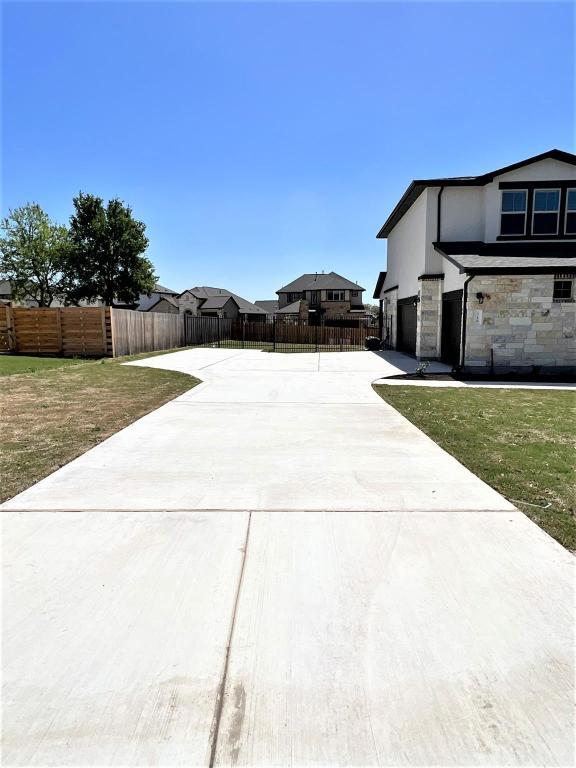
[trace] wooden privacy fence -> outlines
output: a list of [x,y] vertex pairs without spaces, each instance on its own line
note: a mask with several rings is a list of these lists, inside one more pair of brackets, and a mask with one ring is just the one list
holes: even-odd
[[184,327],[182,315],[149,312],[151,313],[120,309],[111,309],[113,352],[114,356],[134,354],[144,352],[180,347],[184,345]]
[[178,315],[167,315],[156,313],[148,313],[105,307],[25,308],[0,306],[0,351],[9,351],[23,354],[89,357],[116,356],[166,349],[182,346],[184,334],[182,318]]

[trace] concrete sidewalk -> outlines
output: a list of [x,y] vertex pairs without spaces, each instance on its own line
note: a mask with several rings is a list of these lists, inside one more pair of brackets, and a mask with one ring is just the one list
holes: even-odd
[[199,348],[134,363],[195,373],[205,383],[142,419],[4,505],[1,516],[3,556],[3,764],[8,765],[473,765],[573,765],[574,573],[572,556],[379,398],[370,387],[372,380],[413,368],[414,361],[397,354],[345,353],[287,355]]

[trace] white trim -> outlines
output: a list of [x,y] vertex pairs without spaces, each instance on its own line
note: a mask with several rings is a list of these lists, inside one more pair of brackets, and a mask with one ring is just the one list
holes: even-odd
[[[526,235],[527,227],[528,190],[527,188],[520,188],[516,189],[502,189],[501,192],[500,216],[509,215],[518,215],[523,213],[524,217],[524,229],[522,233],[513,233],[511,234],[502,232],[502,217],[500,221],[500,236],[509,237],[520,237]],[[525,207],[524,211],[502,211],[503,201],[503,197],[505,193],[509,193],[512,192],[521,192],[525,193]]]
[[[561,197],[561,188],[533,188],[532,205],[532,210],[531,233],[533,235],[539,236],[558,235],[559,231],[559,217]],[[558,192],[558,206],[556,210],[556,232],[534,232],[534,217],[538,214],[547,214],[554,213],[554,211],[535,211],[535,200],[537,192]]]
[[574,213],[576,216],[576,208],[573,210],[569,210],[568,206],[569,194],[571,191],[576,193],[576,188],[567,188],[566,191],[565,219],[564,222],[564,235],[576,235],[576,229],[573,233],[568,231],[568,226],[567,221],[568,213]]

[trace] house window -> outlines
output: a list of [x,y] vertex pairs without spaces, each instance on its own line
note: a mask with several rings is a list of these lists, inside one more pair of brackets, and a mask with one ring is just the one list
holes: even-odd
[[302,299],[304,294],[300,292],[294,292],[288,294],[288,302],[291,303],[298,301]]
[[501,235],[524,235],[526,231],[526,220],[527,190],[507,190],[502,192],[501,211]]
[[327,290],[327,301],[345,301],[345,291],[341,290]]
[[352,293],[352,297],[358,297],[359,291],[355,290],[353,290]]
[[576,189],[568,189],[567,192],[566,211],[565,234],[576,234]]
[[534,207],[532,227],[532,234],[537,235],[556,235],[558,232],[558,226],[560,195],[560,189],[536,189],[534,192]]
[[555,279],[553,289],[553,301],[558,302],[569,302],[573,301],[573,280],[571,279],[561,278],[563,279]]

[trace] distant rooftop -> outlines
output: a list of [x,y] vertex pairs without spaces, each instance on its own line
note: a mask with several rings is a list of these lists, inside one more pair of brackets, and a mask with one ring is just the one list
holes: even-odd
[[332,289],[349,289],[353,290],[364,291],[364,288],[334,272],[327,273],[307,273],[302,275],[290,283],[279,289],[276,293],[299,292],[309,290]]

